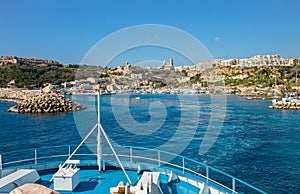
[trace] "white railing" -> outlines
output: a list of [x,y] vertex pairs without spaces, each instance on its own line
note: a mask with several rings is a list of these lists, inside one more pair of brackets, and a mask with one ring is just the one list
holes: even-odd
[[[242,188],[250,188],[258,193],[266,194],[267,193],[243,181],[224,172],[192,159],[179,155],[159,150],[140,147],[125,147],[130,149],[128,154],[117,154],[121,158],[125,159],[121,161],[127,161],[133,164],[142,159],[149,162],[155,162],[156,166],[162,166],[166,167],[169,166],[173,169],[177,169],[181,174],[187,176],[194,175],[209,183],[212,183],[217,186],[227,190],[233,193],[238,193],[236,190],[236,183],[240,183],[245,186],[247,186]],[[52,162],[48,160],[56,158],[55,162],[63,162],[67,156],[69,157],[73,147],[75,148],[75,145],[66,145],[64,146],[55,146],[40,148],[39,150],[44,150],[42,152],[37,149],[31,149],[9,152],[4,153],[0,154],[0,170],[8,168],[14,168],[16,167],[32,165],[32,166],[42,164],[46,162]],[[231,179],[231,186],[227,186],[211,178],[209,174],[214,172]],[[155,157],[143,156],[135,155],[134,150],[138,151],[139,150],[151,151]],[[162,158],[162,154],[169,155],[176,158],[179,161],[176,163],[172,163],[168,161],[164,161]],[[76,153],[73,157],[96,157],[96,154],[90,153]],[[203,167],[205,171],[204,175],[191,168],[186,165],[188,164],[195,168]],[[43,156],[40,156],[39,153],[48,153],[47,150],[52,150],[50,149],[55,149],[55,153]],[[103,154],[103,157],[112,157],[114,154]],[[16,157],[20,158],[23,154],[29,157],[19,159],[14,158]],[[66,148],[64,153],[62,153],[58,150],[61,148]],[[105,159],[106,163],[110,161]],[[31,157],[28,155],[34,155]],[[3,162],[5,160],[8,162]]]

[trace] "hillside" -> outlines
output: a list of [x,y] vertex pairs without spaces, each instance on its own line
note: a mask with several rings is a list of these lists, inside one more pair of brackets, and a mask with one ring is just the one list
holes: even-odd
[[[55,85],[59,85],[65,82],[75,81],[75,75],[77,79],[85,79],[88,77],[92,77],[97,76],[97,70],[100,67],[90,66],[69,65],[65,66],[34,66],[30,65],[10,64],[11,65],[0,66],[0,87],[6,87],[8,83],[14,80],[14,85],[19,88],[26,87],[26,88],[39,87],[43,84],[50,83]],[[80,74],[76,74],[79,67],[81,69]]]
[[[131,71],[124,70],[121,66],[117,68],[103,68],[99,66],[74,65],[58,66],[38,66],[15,64],[10,64],[8,65],[0,66],[0,87],[7,87],[8,84],[14,80],[14,85],[20,88],[24,87],[28,88],[39,87],[43,84],[48,83],[59,85],[62,83],[77,80],[85,80],[90,77],[97,78],[105,78],[109,80],[115,79],[115,82],[124,82],[125,84],[134,81],[139,81],[141,86],[148,83],[144,81],[150,80],[158,82],[154,85],[161,87],[190,87],[194,84],[201,83],[205,86],[206,80],[204,76],[201,75],[205,72],[190,72],[150,69],[143,69],[133,66]],[[290,92],[295,92],[296,80],[296,75],[297,69],[300,69],[300,65],[296,66],[272,66],[245,68],[221,67],[217,69],[218,72],[225,81],[225,86],[229,87],[243,87],[272,88],[276,85],[281,85],[281,93]],[[300,78],[300,71],[298,74],[298,78]]]
[[[292,67],[284,66],[280,66],[276,67],[272,66],[261,67],[243,68],[235,68],[227,67],[219,68],[219,70],[225,79],[225,85],[230,87],[231,86],[235,86],[254,87],[252,86],[263,88],[270,88],[275,86],[275,81],[277,85],[282,85],[290,92],[294,91],[293,89],[296,85],[296,75],[297,69],[300,69],[300,65],[296,66],[290,66]],[[300,71],[297,76],[299,78]]]

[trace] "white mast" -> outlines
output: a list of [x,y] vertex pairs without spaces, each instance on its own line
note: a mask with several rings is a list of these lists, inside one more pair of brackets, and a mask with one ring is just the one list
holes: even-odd
[[102,152],[102,138],[101,140],[102,133],[105,138],[114,155],[120,166],[127,179],[130,184],[132,184],[132,183],[128,175],[119,158],[110,141],[106,133],[101,125],[100,120],[100,88],[99,86],[98,97],[97,95],[98,107],[98,120],[97,124],[98,128],[97,145],[97,156],[98,168],[100,172],[101,170]]
[[[86,136],[81,142],[70,155],[65,162],[60,166],[64,166],[68,160],[70,160],[72,157],[93,132],[96,128],[98,129],[97,142],[97,163],[99,171],[101,171],[102,170],[101,165],[103,159],[102,156],[102,135],[103,135],[108,144],[112,151],[121,168],[127,179],[130,185],[132,182],[127,173],[118,156],[111,143],[100,122],[100,86],[99,89],[97,96],[98,106],[97,105],[98,115],[98,119],[97,123],[90,131]],[[54,178],[54,176],[53,176],[50,181],[51,183]]]
[[97,99],[98,107],[97,105],[98,115],[97,126],[98,130],[97,139],[97,158],[98,170],[100,171],[102,170],[101,166],[102,160],[102,139],[100,125],[100,87],[99,90],[97,94]]

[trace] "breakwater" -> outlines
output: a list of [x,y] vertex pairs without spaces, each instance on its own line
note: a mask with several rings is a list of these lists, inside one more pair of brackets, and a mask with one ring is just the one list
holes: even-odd
[[0,99],[7,101],[13,101],[17,104],[11,107],[6,111],[17,113],[45,113],[64,112],[68,112],[79,111],[87,108],[77,103],[72,101],[71,99],[67,98],[62,95],[54,93],[49,93],[43,94],[38,90],[30,90],[10,89],[0,89]]
[[271,106],[269,106],[269,108],[274,109],[289,110],[300,110],[300,100],[293,100],[289,101],[283,101],[273,102]]
[[40,90],[33,90],[19,89],[1,88],[0,89],[0,100],[7,101],[20,102],[28,98],[35,96],[40,95]]

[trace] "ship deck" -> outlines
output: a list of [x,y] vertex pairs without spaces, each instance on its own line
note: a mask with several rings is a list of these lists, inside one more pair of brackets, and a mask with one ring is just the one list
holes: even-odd
[[[80,182],[78,186],[72,191],[58,191],[62,194],[72,193],[81,194],[107,193],[111,192],[110,191],[110,187],[115,187],[121,180],[126,184],[127,180],[122,170],[114,169],[104,171],[100,172],[96,169],[86,169],[80,171]],[[168,177],[162,174],[160,186],[164,194],[199,194],[200,189],[187,183],[183,181],[176,183],[168,183]],[[54,184],[50,180],[54,174],[51,172],[46,172],[48,171],[41,173],[41,179],[38,184],[41,184],[54,190]],[[140,175],[135,171],[129,170],[131,171],[127,171],[129,177],[133,181],[137,182]]]
[[[119,149],[118,152],[123,166],[126,170],[133,186],[141,175],[137,171],[142,171],[161,172],[161,177],[160,186],[164,194],[174,193],[179,194],[199,193],[204,187],[206,183],[208,185],[212,194],[217,193],[238,193],[237,190],[244,191],[249,191],[249,193],[265,193],[265,192],[239,179],[207,165],[192,159],[182,156],[163,151],[152,149],[137,147],[128,147],[129,151]],[[63,163],[69,158],[75,146],[69,145],[58,146],[46,147],[37,149],[19,150],[0,154],[0,178],[19,169],[36,169],[40,177],[39,183],[52,189],[54,189],[53,181],[49,181],[58,170],[59,165]],[[60,190],[60,193],[79,193],[77,194],[109,193],[111,187],[116,187],[120,181],[127,183],[127,178],[121,169],[120,165],[112,154],[107,153],[103,153],[106,162],[102,162],[104,171],[98,172],[97,157],[95,153],[86,152],[85,147],[77,153],[73,155],[73,159],[80,160],[79,169],[80,167],[79,185],[72,191],[65,192]],[[168,178],[173,173],[176,175],[179,182],[175,181],[168,184]],[[174,160],[167,160],[169,156],[174,157]]]

